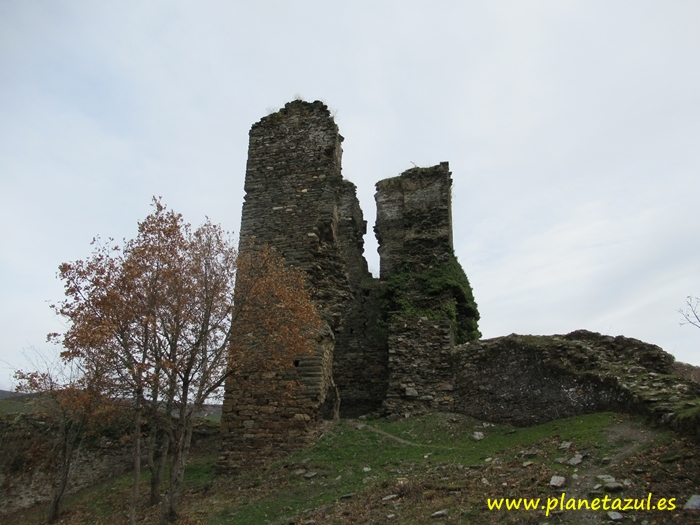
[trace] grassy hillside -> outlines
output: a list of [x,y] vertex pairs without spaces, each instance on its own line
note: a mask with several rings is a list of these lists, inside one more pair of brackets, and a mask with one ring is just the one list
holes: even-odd
[[15,397],[22,394],[11,391],[0,390],[0,400],[10,397]]
[[[608,521],[605,512],[567,511],[545,517],[546,511],[488,511],[487,498],[541,498],[543,506],[549,497],[559,498],[562,491],[549,487],[552,475],[564,475],[566,497],[596,497],[597,475],[609,474],[624,482],[624,491],[611,497],[642,498],[675,498],[679,510],[690,495],[700,490],[700,457],[697,446],[670,433],[647,428],[642,422],[617,414],[603,413],[557,421],[526,429],[487,424],[455,414],[436,414],[393,422],[345,420],[329,426],[315,445],[261,470],[251,471],[233,478],[217,476],[214,470],[218,444],[215,439],[202,441],[187,470],[181,524],[306,524],[397,523],[405,524],[442,523],[595,523]],[[124,524],[129,491],[128,475],[68,498],[63,524]],[[626,512],[626,519],[654,523],[700,523],[700,515],[681,510],[657,511]],[[2,522],[11,525],[40,523],[45,509],[36,508]],[[144,473],[140,523],[156,523],[156,509],[146,507],[147,477]],[[579,465],[561,464],[556,458],[574,459],[577,454],[583,457]],[[474,432],[483,433],[483,439],[473,440]],[[445,511],[443,517],[431,518],[432,513]]]
[[40,394],[18,394],[14,392],[0,391],[0,414],[25,413],[30,413],[36,411],[35,403]]

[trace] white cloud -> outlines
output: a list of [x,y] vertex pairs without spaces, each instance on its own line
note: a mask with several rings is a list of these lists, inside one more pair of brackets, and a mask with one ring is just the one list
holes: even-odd
[[229,229],[238,230],[249,127],[272,106],[279,107],[299,93],[308,99],[323,98],[335,110],[344,141],[346,177],[356,183],[370,231],[374,220],[374,183],[410,167],[448,160],[454,175],[454,218],[456,251],[474,286],[484,333],[491,336],[510,331],[551,333],[584,327],[647,339],[700,365],[696,333],[676,323],[686,294],[700,293],[697,196],[700,192],[700,98],[696,89],[700,79],[700,8],[696,2],[506,2],[439,4],[425,2],[332,4],[327,2],[192,3],[154,2],[92,3],[76,2],[0,3],[0,237],[0,359],[13,361],[22,347],[43,345],[44,333],[57,329],[43,300],[61,298],[54,270],[60,262],[87,256],[92,235],[131,236],[155,194],[196,225],[207,215]]

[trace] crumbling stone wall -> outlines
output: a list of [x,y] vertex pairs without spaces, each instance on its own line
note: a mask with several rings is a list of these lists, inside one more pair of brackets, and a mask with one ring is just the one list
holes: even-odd
[[451,215],[451,189],[452,181],[448,163],[444,162],[429,168],[413,168],[396,177],[377,182],[377,223],[375,230],[379,244],[381,278],[385,284],[385,308],[389,317],[406,316],[448,319],[451,323],[455,342],[461,343],[479,338],[478,321],[479,315],[470,284],[453,252]]
[[339,249],[346,266],[348,277],[353,295],[346,307],[342,325],[335,329],[335,346],[333,360],[333,375],[340,397],[340,416],[345,417],[355,417],[379,409],[386,394],[388,378],[388,363],[386,347],[386,332],[381,324],[381,312],[380,307],[382,296],[381,284],[369,273],[364,255],[364,235],[367,229],[355,192],[355,186],[347,180],[342,182],[347,188],[341,195],[338,222]]
[[[296,368],[267,377],[254,378],[265,382],[268,393],[247,390],[233,378],[226,384],[222,420],[222,453],[219,459],[220,470],[237,470],[253,454],[262,460],[284,453],[314,438],[321,417],[331,415],[339,396],[342,400],[340,409],[352,414],[356,403],[361,411],[380,403],[386,372],[381,339],[365,335],[374,322],[367,314],[377,309],[372,302],[378,296],[371,293],[371,279],[363,253],[363,237],[366,227],[353,184],[341,176],[342,137],[325,104],[318,102],[292,101],[278,112],[263,118],[251,128],[239,251],[243,254],[262,245],[272,245],[289,264],[305,272],[313,300],[324,323],[315,355],[298,359]],[[353,369],[339,386],[334,382],[334,374],[349,367]],[[289,382],[298,383],[297,394],[284,396],[282,391]]]
[[[343,180],[341,174],[342,138],[325,105],[317,101],[313,103],[295,101],[288,104],[280,111],[263,118],[251,128],[241,228],[241,253],[246,253],[253,244],[273,246],[289,264],[307,272],[314,301],[323,319],[333,328],[340,325],[346,304],[352,293],[339,243],[339,211],[342,203],[351,209],[355,189],[353,184]],[[365,228],[360,214],[358,228]]]
[[382,180],[376,184],[377,221],[375,231],[379,243],[380,265],[380,279],[386,279],[402,270],[407,264],[412,271],[418,273],[438,264],[444,263],[454,256],[452,237],[451,210],[451,188],[452,182],[448,162],[443,162],[436,166],[428,168],[414,168],[403,172],[400,176]]
[[563,336],[528,336],[514,335],[473,342],[456,347],[454,351],[455,364],[452,379],[454,385],[455,411],[485,420],[527,426],[565,417],[608,410],[648,415],[651,419],[700,436],[700,385],[674,375],[673,357],[658,347],[632,338],[606,336],[583,329]]
[[454,361],[453,352],[454,343],[450,321],[443,319],[433,319],[403,316],[395,319],[390,325],[388,342],[390,381],[384,408],[387,413],[405,416],[418,415],[428,410],[435,411],[452,411],[454,407],[453,388],[452,381]]
[[340,417],[355,417],[372,412],[380,412],[382,403],[386,397],[389,379],[389,356],[387,348],[387,330],[383,321],[381,306],[383,291],[382,283],[375,279],[367,278],[360,283],[359,289],[348,309],[344,325],[336,334],[336,344],[333,362],[333,375],[340,394]]
[[451,176],[448,163],[444,162],[429,168],[413,168],[396,177],[381,181],[376,185],[377,219],[375,230],[379,244],[381,278],[384,282],[384,306],[388,326],[389,384],[384,409],[388,414],[414,414],[429,410],[451,410],[454,402],[451,393],[452,350],[456,339],[461,342],[478,337],[478,314],[469,283],[454,255],[452,237],[451,210]]

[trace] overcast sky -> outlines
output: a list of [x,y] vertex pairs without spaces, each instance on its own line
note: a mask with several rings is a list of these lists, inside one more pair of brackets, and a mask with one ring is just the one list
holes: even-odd
[[45,334],[66,329],[47,306],[64,295],[56,274],[59,263],[88,257],[93,236],[132,238],[154,194],[196,226],[207,216],[230,231],[239,229],[249,129],[254,122],[299,95],[309,101],[323,99],[333,110],[344,138],[343,174],[356,185],[369,228],[364,252],[376,274],[379,262],[371,227],[375,221],[374,183],[410,168],[449,161],[452,174],[455,251],[471,282],[480,311],[483,336],[566,333],[581,328],[656,343],[683,361],[700,365],[700,329],[679,325],[686,296],[700,293],[700,2],[673,1],[436,2],[392,1],[347,2],[119,1],[106,2],[2,0],[0,4],[0,388],[9,388],[13,368],[27,368],[22,351],[49,352]]

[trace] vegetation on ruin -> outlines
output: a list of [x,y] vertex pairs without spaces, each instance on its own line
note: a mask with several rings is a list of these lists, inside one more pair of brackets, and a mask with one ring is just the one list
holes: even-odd
[[[592,484],[596,474],[603,473],[633,481],[624,497],[645,497],[648,491],[662,497],[676,497],[680,507],[700,483],[700,457],[695,446],[671,433],[655,431],[630,416],[607,413],[579,416],[528,428],[486,424],[459,414],[433,414],[395,421],[379,420],[342,420],[327,427],[323,436],[313,445],[263,469],[252,470],[235,477],[215,475],[218,440],[202,441],[195,449],[184,475],[181,523],[195,525],[279,524],[312,522],[333,524],[384,523],[392,513],[395,522],[410,525],[428,523],[433,512],[445,509],[449,513],[439,523],[542,523],[544,512],[512,513],[488,511],[485,498],[509,496],[546,498],[560,495],[548,485],[553,474],[567,477],[567,494],[574,490],[574,474]],[[63,521],[65,525],[125,524],[130,481],[126,475],[68,497]],[[637,513],[637,521],[653,518],[657,524],[693,522],[681,509],[672,513]],[[8,525],[39,525],[43,519],[44,508],[35,508],[5,519]],[[157,524],[158,515],[143,496],[138,505],[138,523]],[[585,454],[584,462],[576,467],[554,461],[561,456],[571,457],[576,453]],[[671,450],[680,459],[665,463],[662,456]],[[476,442],[470,438],[474,431],[484,432],[484,439]],[[147,487],[150,478],[145,470],[140,483]],[[564,442],[573,443],[567,452],[559,448]],[[523,457],[523,451],[532,451],[533,457]]]
[[397,314],[434,319],[447,319],[451,321],[454,330],[455,342],[459,344],[479,339],[481,334],[478,328],[479,313],[468,278],[456,257],[453,256],[445,263],[416,274],[407,262],[402,263],[398,269],[386,280],[383,302],[383,310],[389,313],[389,320]]

